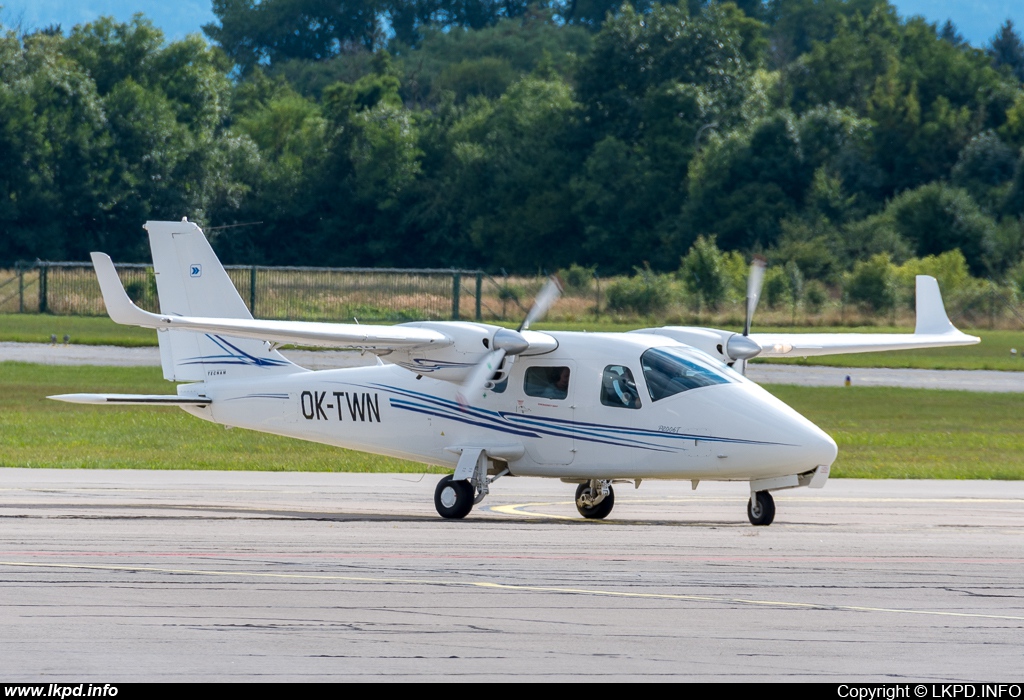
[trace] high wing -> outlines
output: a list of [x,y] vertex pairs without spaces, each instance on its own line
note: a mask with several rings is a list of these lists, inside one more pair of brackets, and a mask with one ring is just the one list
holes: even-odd
[[953,326],[946,314],[937,282],[933,277],[920,275],[916,279],[916,325],[914,334],[856,333],[752,333],[748,336],[721,329],[672,326],[642,329],[633,332],[666,336],[699,349],[731,365],[755,358],[804,357],[869,352],[970,345],[980,342],[979,338],[962,333]]
[[749,338],[761,348],[758,358],[786,357],[805,357],[896,350],[972,345],[980,342],[980,338],[962,333],[948,320],[936,279],[922,274],[916,277],[916,326],[913,334],[814,333],[751,333]]
[[247,338],[286,344],[295,344],[325,347],[362,349],[376,351],[425,347],[442,348],[450,345],[454,342],[449,336],[432,329],[408,326],[370,326],[354,324],[221,318],[189,317],[150,313],[137,307],[129,298],[117,275],[113,262],[107,254],[93,252],[91,256],[109,316],[115,323],[164,330],[185,330],[206,333],[221,333],[235,337]]

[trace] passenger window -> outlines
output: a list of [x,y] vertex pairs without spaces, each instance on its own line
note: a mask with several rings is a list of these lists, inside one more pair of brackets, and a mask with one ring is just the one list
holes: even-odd
[[607,406],[621,408],[640,409],[641,403],[633,376],[629,368],[621,365],[610,365],[605,368],[602,378],[601,397],[601,403]]
[[563,399],[567,397],[570,373],[570,367],[530,367],[525,371],[524,392],[529,396],[556,399]]

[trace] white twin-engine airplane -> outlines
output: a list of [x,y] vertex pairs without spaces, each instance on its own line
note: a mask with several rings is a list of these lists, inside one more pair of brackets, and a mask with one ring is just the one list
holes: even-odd
[[[443,518],[463,518],[488,494],[491,483],[503,476],[553,477],[577,486],[575,502],[583,518],[606,518],[614,505],[613,483],[660,479],[725,480],[749,482],[748,518],[753,525],[770,525],[776,513],[771,491],[804,486],[822,488],[838,451],[835,441],[814,424],[732,368],[754,357],[805,356],[975,344],[980,339],[960,333],[948,320],[935,278],[917,276],[916,325],[914,334],[752,334],[748,331],[763,279],[763,263],[752,268],[744,333],[694,327],[661,327],[625,333],[536,332],[527,329],[560,295],[553,280],[542,290],[519,330],[469,322],[418,322],[390,326],[254,320],[198,226],[183,222],[147,222],[161,313],[144,312],[130,301],[107,254],[91,254],[109,316],[117,323],[157,329],[164,378],[178,383],[176,395],[69,394],[49,398],[78,403],[172,405],[212,422],[454,468],[435,488],[435,507]],[[312,372],[290,362],[275,349],[280,343],[355,349],[376,354],[377,365]]]

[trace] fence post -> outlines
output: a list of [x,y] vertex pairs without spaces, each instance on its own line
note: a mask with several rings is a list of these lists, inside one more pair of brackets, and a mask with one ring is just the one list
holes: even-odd
[[478,323],[482,320],[482,311],[481,307],[482,299],[482,288],[483,272],[476,272],[475,305],[475,318]]
[[452,320],[459,321],[459,313],[461,278],[461,274],[458,272],[453,272],[453,287],[452,310]]
[[257,277],[256,273],[257,269],[255,265],[252,265],[250,269],[250,312],[255,319],[256,315],[256,283]]
[[19,282],[19,314],[24,313],[24,269],[21,261],[16,263]]
[[48,268],[45,263],[38,263],[39,271],[39,313],[46,313],[48,308],[47,301],[47,296]]

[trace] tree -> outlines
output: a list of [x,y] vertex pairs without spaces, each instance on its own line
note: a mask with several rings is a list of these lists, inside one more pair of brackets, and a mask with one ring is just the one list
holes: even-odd
[[990,211],[997,211],[1006,190],[1002,186],[1013,178],[1016,161],[1016,155],[1013,149],[1006,144],[992,131],[987,131],[974,137],[962,151],[951,173],[951,182],[957,186],[967,189],[975,200],[985,206]]
[[662,269],[670,268],[678,257],[678,251],[669,244],[665,231],[668,222],[674,221],[685,202],[687,169],[693,154],[695,137],[707,117],[704,111],[706,100],[703,91],[695,86],[667,83],[649,93],[643,104],[643,128],[631,143],[610,134],[598,142],[588,156],[581,172],[570,180],[575,199],[574,210],[585,230],[584,251],[592,262],[598,263],[605,271],[624,272],[639,260],[645,260]]
[[982,52],[941,40],[935,26],[915,17],[901,24],[889,8],[878,7],[866,16],[857,15],[837,23],[834,37],[827,43],[817,43],[785,71],[792,90],[792,107],[799,113],[826,102],[846,107],[858,116],[870,118],[874,123],[871,148],[857,153],[861,177],[845,181],[851,193],[862,193],[872,198],[888,198],[901,191],[947,176],[970,137],[984,129],[1001,127],[1015,96],[1015,89]]
[[966,288],[972,281],[967,263],[962,253],[958,250],[951,250],[936,256],[926,256],[922,258],[911,258],[896,269],[896,274],[906,289],[914,289],[916,275],[927,275],[935,277],[944,295],[949,298]]
[[902,194],[893,200],[886,209],[883,215],[899,234],[912,243],[918,256],[936,255],[956,249],[960,250],[973,274],[980,275],[986,271],[984,254],[987,240],[995,234],[996,222],[984,213],[965,190],[938,183],[932,183]]
[[500,99],[492,103],[480,103],[453,127],[455,140],[453,147],[459,162],[452,190],[475,247],[484,252],[493,264],[513,270],[554,270],[577,261],[581,237],[569,187],[570,176],[579,168],[579,151],[570,145],[576,130],[579,108],[568,85],[559,78],[529,77],[512,85]]
[[727,280],[723,264],[723,255],[716,245],[714,236],[709,237],[699,236],[687,254],[682,258],[680,268],[677,274],[687,289],[698,300],[698,305],[702,303],[710,310],[715,310],[727,295]]
[[859,15],[866,17],[876,8],[881,7],[892,15],[896,11],[884,0],[768,0],[767,5],[767,15],[772,26],[771,36],[778,63],[785,64],[810,51],[815,43],[826,43],[831,41],[841,23]]
[[587,106],[589,129],[600,137],[610,134],[627,141],[634,139],[642,123],[645,97],[666,83],[696,85],[708,95],[713,121],[738,120],[736,109],[742,100],[742,88],[754,65],[760,25],[731,5],[720,6],[715,4],[696,17],[690,17],[685,7],[654,5],[648,13],[641,13],[626,4],[618,15],[606,22],[595,38],[593,50],[580,67],[577,77],[581,102]]
[[968,43],[962,34],[958,30],[956,26],[951,19],[947,19],[939,31],[939,37],[944,41],[956,47],[963,47],[968,45]]
[[836,23],[835,34],[828,42],[816,42],[786,69],[793,95],[792,107],[799,112],[816,105],[828,104],[851,108],[862,114],[866,107],[877,80],[898,66],[901,35],[898,19],[890,9],[879,6],[866,15],[855,14],[850,19],[842,18]]
[[379,20],[381,8],[376,0],[242,0],[213,0],[213,11],[221,24],[205,24],[202,29],[210,39],[218,43],[233,61],[247,71],[264,62],[272,64],[286,59],[322,60],[335,56],[347,45],[354,44],[373,50],[383,41],[383,31]]
[[1024,152],[1015,164],[1014,177],[1002,205],[1003,213],[1010,216],[1024,217]]
[[1024,81],[1024,42],[1014,28],[1014,24],[1011,19],[1007,19],[993,38],[987,51],[993,62],[997,68],[1004,68],[1019,81]]
[[791,280],[785,268],[778,266],[773,266],[766,269],[762,294],[766,306],[771,309],[775,309],[786,300],[794,298],[793,290],[791,286]]
[[581,57],[589,54],[593,36],[586,30],[576,26],[560,26],[547,14],[532,14],[519,19],[499,19],[494,25],[473,30],[454,27],[443,29],[436,26],[424,27],[421,41],[414,47],[391,43],[396,56],[403,60],[403,95],[407,101],[431,105],[439,104],[444,90],[453,90],[460,101],[475,95],[485,95],[492,98],[500,97],[511,83],[535,72],[569,77],[575,70]]
[[845,283],[845,292],[851,302],[862,304],[876,312],[886,311],[893,308],[896,302],[896,287],[895,268],[887,254],[877,254],[868,259],[857,263]]
[[692,161],[689,176],[689,198],[684,215],[686,229],[680,236],[715,233],[724,249],[746,249],[772,246],[779,236],[781,220],[801,207],[814,171],[806,166],[793,116],[783,111],[712,143]]

